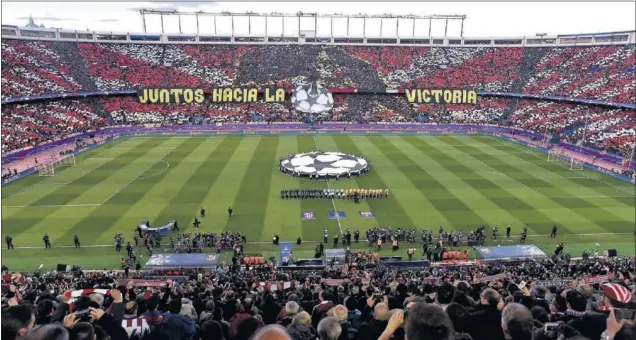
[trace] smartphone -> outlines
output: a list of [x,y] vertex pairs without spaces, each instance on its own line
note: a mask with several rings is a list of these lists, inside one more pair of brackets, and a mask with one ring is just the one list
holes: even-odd
[[84,321],[89,319],[89,309],[86,309],[82,310],[75,312],[75,318],[81,321]]
[[545,323],[544,326],[544,330],[545,332],[549,332],[558,330],[558,329],[560,325],[559,323]]
[[618,320],[622,320],[621,319],[633,321],[635,317],[636,311],[636,310],[632,309],[621,309],[615,308],[614,311],[615,318]]

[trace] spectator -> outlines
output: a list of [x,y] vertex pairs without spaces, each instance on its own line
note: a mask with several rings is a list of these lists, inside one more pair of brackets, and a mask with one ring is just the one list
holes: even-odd
[[358,334],[358,340],[369,339],[375,339],[379,338],[384,331],[387,325],[389,317],[388,314],[389,310],[387,305],[384,303],[377,303],[373,310],[373,317],[370,322],[363,322],[360,326]]
[[319,322],[334,305],[333,300],[335,299],[331,293],[324,291],[320,291],[318,301],[320,302],[313,308],[311,316],[312,318],[312,325],[316,327]]
[[345,306],[347,307],[348,313],[348,321],[353,327],[357,329],[360,323],[361,318],[361,314],[360,310],[357,309],[357,303],[354,297],[347,297],[344,302]]
[[453,325],[453,328],[455,332],[454,339],[457,340],[470,340],[472,339],[466,331],[467,326],[466,325],[468,318],[468,313],[464,306],[458,303],[454,302],[447,306],[446,313],[449,317]]
[[318,335],[312,330],[310,325],[299,323],[293,323],[287,326],[287,332],[292,340],[298,340],[315,339]]
[[124,316],[122,322],[122,327],[124,327],[128,335],[128,339],[143,339],[148,336],[150,332],[150,328],[146,320],[142,316],[138,316],[138,304],[134,301],[130,301],[125,304],[124,312]]
[[25,305],[14,305],[2,310],[2,339],[16,340],[25,339],[31,331],[35,323],[35,316],[33,308],[29,305],[23,304]]
[[471,313],[468,318],[468,325],[469,333],[474,340],[504,340],[504,335],[501,326],[501,310],[503,307],[503,303],[498,292],[493,289],[487,287],[480,295],[480,303],[475,310],[475,312]]
[[212,320],[208,319],[201,323],[200,336],[201,340],[226,340],[223,328],[219,322]]
[[502,314],[501,325],[506,340],[531,340],[533,332],[533,322],[532,315],[526,307],[517,303],[511,303],[504,308]]
[[246,298],[241,305],[239,312],[233,316],[230,320],[230,339],[233,339],[238,332],[239,324],[245,319],[255,319],[255,314],[253,311],[253,300],[250,298]]
[[259,322],[255,318],[251,317],[252,318],[239,319],[237,325],[237,329],[235,335],[230,340],[247,340],[251,338],[255,334],[259,327]]
[[216,308],[215,304],[213,300],[208,300],[205,305],[205,310],[200,313],[199,316],[199,323],[202,324],[206,321],[211,320],[213,320],[214,314],[214,312]]
[[300,310],[300,306],[294,301],[290,301],[286,303],[285,308],[284,307],[286,318],[281,321],[278,322],[278,324],[284,327],[286,327],[291,324],[293,319],[299,311]]
[[56,323],[49,323],[41,326],[34,330],[28,337],[29,340],[69,340],[69,334],[68,330],[61,325]]
[[410,310],[404,326],[406,334],[406,338],[410,340],[455,340],[455,333],[452,322],[448,316],[440,306],[431,304],[417,304]]
[[163,315],[163,321],[160,329],[161,333],[169,339],[174,340],[193,335],[196,331],[194,321],[189,317],[181,314],[182,300],[177,298],[170,301],[169,306],[169,312],[164,314]]
[[157,310],[159,306],[160,300],[159,296],[157,294],[153,294],[146,302],[147,311],[143,315],[143,316],[151,330],[160,325],[163,321],[163,316]]
[[335,340],[339,339],[342,330],[340,322],[334,317],[326,317],[319,322],[317,329],[318,336],[320,340]]

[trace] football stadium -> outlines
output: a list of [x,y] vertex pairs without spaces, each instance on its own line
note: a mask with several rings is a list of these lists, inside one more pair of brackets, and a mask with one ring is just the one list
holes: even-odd
[[[144,33],[84,31],[41,27],[31,17],[27,26],[2,26],[2,223],[3,339],[82,339],[91,332],[99,339],[264,339],[274,335],[292,339],[571,339],[634,339],[636,299],[636,30],[598,33],[488,38],[463,37],[465,15],[357,15],[306,13],[282,14],[178,12],[140,9]],[[412,36],[349,36],[349,19],[389,26],[412,20]],[[250,34],[215,34],[199,33],[199,21],[221,20],[249,16]],[[462,36],[415,35],[416,22],[439,22],[459,22]],[[296,35],[268,35],[267,20],[290,19],[299,23]],[[163,34],[163,20],[196,21],[197,34]],[[318,20],[347,21],[347,34],[319,35]],[[161,33],[146,31],[146,19],[161,16]],[[265,18],[265,32],[253,34],[252,17]],[[30,304],[36,325],[19,319]],[[315,23],[312,29],[301,29],[301,20]]]

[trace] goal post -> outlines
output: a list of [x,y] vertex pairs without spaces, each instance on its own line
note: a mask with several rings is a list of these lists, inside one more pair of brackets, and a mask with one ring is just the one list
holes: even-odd
[[41,164],[37,166],[37,171],[39,176],[54,176],[55,174],[55,170],[53,164],[54,163],[44,163],[46,164]]
[[548,156],[547,160],[550,162],[560,161],[564,161],[563,160],[561,153],[554,149],[550,149],[549,151],[548,149]]
[[71,167],[76,165],[74,154],[72,154],[64,156],[58,160],[57,161],[57,166],[62,167]]
[[57,159],[55,159],[47,163],[41,164],[37,166],[37,171],[40,176],[54,176],[57,168],[64,167],[71,167],[76,165],[76,161],[74,155],[75,154],[70,154]]
[[584,168],[583,162],[579,160],[562,153],[557,150],[548,150],[548,156],[547,160],[550,162],[556,163],[571,170],[576,171],[583,170]]
[[584,166],[582,161],[570,157],[570,164],[569,169],[575,171],[579,171],[584,169]]

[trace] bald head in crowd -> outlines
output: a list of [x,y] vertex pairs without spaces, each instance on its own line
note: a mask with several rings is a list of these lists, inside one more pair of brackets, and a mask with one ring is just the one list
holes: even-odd
[[373,315],[376,320],[378,320],[383,321],[388,320],[389,316],[388,313],[389,309],[387,305],[384,303],[379,303],[374,307],[374,311]]
[[341,323],[346,323],[348,318],[348,312],[347,308],[343,305],[338,305],[334,307],[333,308],[333,317],[335,317]]
[[279,325],[269,325],[264,327],[257,331],[253,338],[255,340],[293,340],[291,338],[283,327]]

